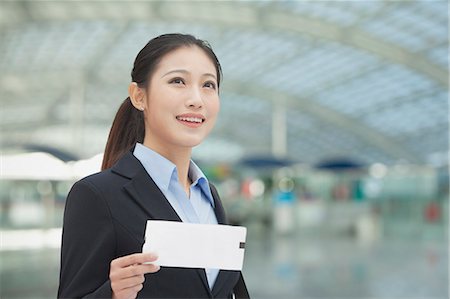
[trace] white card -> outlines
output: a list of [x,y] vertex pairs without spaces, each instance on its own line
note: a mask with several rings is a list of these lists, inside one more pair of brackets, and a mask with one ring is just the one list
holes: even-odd
[[145,243],[143,246],[143,252],[153,252],[158,254],[158,260],[154,263],[161,266],[176,267],[199,268],[213,268],[227,270],[242,270],[244,257],[246,233],[246,228],[238,226],[197,224],[170,221],[148,220],[145,235]]

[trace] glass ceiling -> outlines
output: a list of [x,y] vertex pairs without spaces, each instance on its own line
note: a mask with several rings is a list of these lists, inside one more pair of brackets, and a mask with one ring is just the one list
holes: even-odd
[[209,41],[215,50],[223,66],[224,80],[221,92],[222,110],[217,126],[208,142],[194,152],[199,158],[232,161],[247,156],[272,153],[272,126],[275,107],[285,107],[287,157],[304,163],[315,164],[323,160],[339,157],[349,157],[363,163],[381,162],[391,164],[403,161],[414,163],[449,163],[430,158],[448,151],[448,1],[342,1],[176,2],[0,2],[0,89],[2,144],[4,150],[9,151],[31,144],[44,144],[65,150],[84,158],[95,155],[103,150],[114,113],[127,94],[130,72],[135,55],[151,37],[168,32],[190,33]]

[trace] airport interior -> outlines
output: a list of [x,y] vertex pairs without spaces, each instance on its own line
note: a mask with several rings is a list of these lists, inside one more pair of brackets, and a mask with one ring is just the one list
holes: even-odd
[[243,272],[251,298],[388,299],[392,298],[443,299],[449,296],[448,220],[449,202],[449,106],[448,101],[449,1],[375,1],[355,0],[348,1],[0,1],[0,89],[1,169],[0,207],[1,235],[0,298],[56,298],[59,278],[61,235],[66,196],[75,181],[99,171],[112,120],[119,106],[127,96],[133,62],[139,50],[151,39],[161,34],[174,32],[187,33],[208,41],[219,58],[224,73],[220,89],[220,113],[215,128],[204,142],[193,150],[193,159],[218,189],[230,224],[247,227],[247,236]]

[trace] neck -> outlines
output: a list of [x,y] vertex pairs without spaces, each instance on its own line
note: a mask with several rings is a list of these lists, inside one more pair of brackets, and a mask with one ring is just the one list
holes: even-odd
[[178,175],[178,179],[183,188],[189,196],[189,193],[191,182],[188,176],[188,174],[192,152],[192,148],[188,147],[176,147],[162,146],[153,142],[149,138],[145,138],[143,144],[145,146],[153,150],[167,159],[176,165]]

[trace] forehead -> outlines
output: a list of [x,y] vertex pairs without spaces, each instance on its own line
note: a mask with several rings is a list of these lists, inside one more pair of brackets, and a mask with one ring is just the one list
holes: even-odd
[[196,46],[185,46],[170,52],[164,56],[162,58],[157,67],[156,72],[160,72],[169,71],[175,69],[183,69],[192,72],[211,73],[216,74],[216,69],[215,65],[210,57],[206,54],[204,50]]

